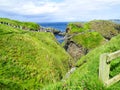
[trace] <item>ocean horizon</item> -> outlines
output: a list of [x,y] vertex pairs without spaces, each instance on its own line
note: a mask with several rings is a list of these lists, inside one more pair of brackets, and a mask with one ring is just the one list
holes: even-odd
[[70,22],[45,22],[41,23],[38,23],[39,25],[47,28],[48,27],[54,28],[62,32],[65,32],[65,30],[67,26],[67,24]]
[[[49,27],[54,28],[62,32],[65,32],[67,25],[69,22],[47,22],[43,23],[38,23],[39,25],[47,28]],[[59,43],[62,43],[64,40],[60,38],[63,38],[63,36],[55,35],[56,38]]]

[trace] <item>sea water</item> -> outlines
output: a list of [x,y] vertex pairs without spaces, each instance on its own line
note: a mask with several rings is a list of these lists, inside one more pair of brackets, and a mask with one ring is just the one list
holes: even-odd
[[[38,24],[44,27],[49,27],[54,28],[62,32],[65,32],[65,30],[67,26],[68,22],[51,22],[47,23],[40,23]],[[63,38],[63,36],[55,35],[56,38],[61,44],[64,40],[60,38]]]

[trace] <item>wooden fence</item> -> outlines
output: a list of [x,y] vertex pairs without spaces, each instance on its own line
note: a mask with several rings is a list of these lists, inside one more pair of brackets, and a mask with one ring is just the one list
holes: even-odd
[[99,78],[104,84],[104,85],[108,87],[109,86],[119,81],[120,79],[120,74],[117,75],[110,79],[109,77],[110,67],[110,62],[114,59],[120,57],[120,50],[118,51],[117,51],[113,53],[110,54],[106,53],[101,55],[100,57],[99,70]]

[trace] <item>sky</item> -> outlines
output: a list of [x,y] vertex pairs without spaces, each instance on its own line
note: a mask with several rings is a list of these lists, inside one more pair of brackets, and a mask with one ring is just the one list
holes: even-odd
[[95,19],[120,19],[120,0],[0,0],[0,17],[9,18],[24,21],[41,22],[62,22],[79,21],[87,21]]

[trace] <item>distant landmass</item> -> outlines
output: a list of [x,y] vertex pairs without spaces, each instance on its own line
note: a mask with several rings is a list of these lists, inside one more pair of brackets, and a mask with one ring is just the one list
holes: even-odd
[[110,19],[110,21],[120,24],[120,19]]

